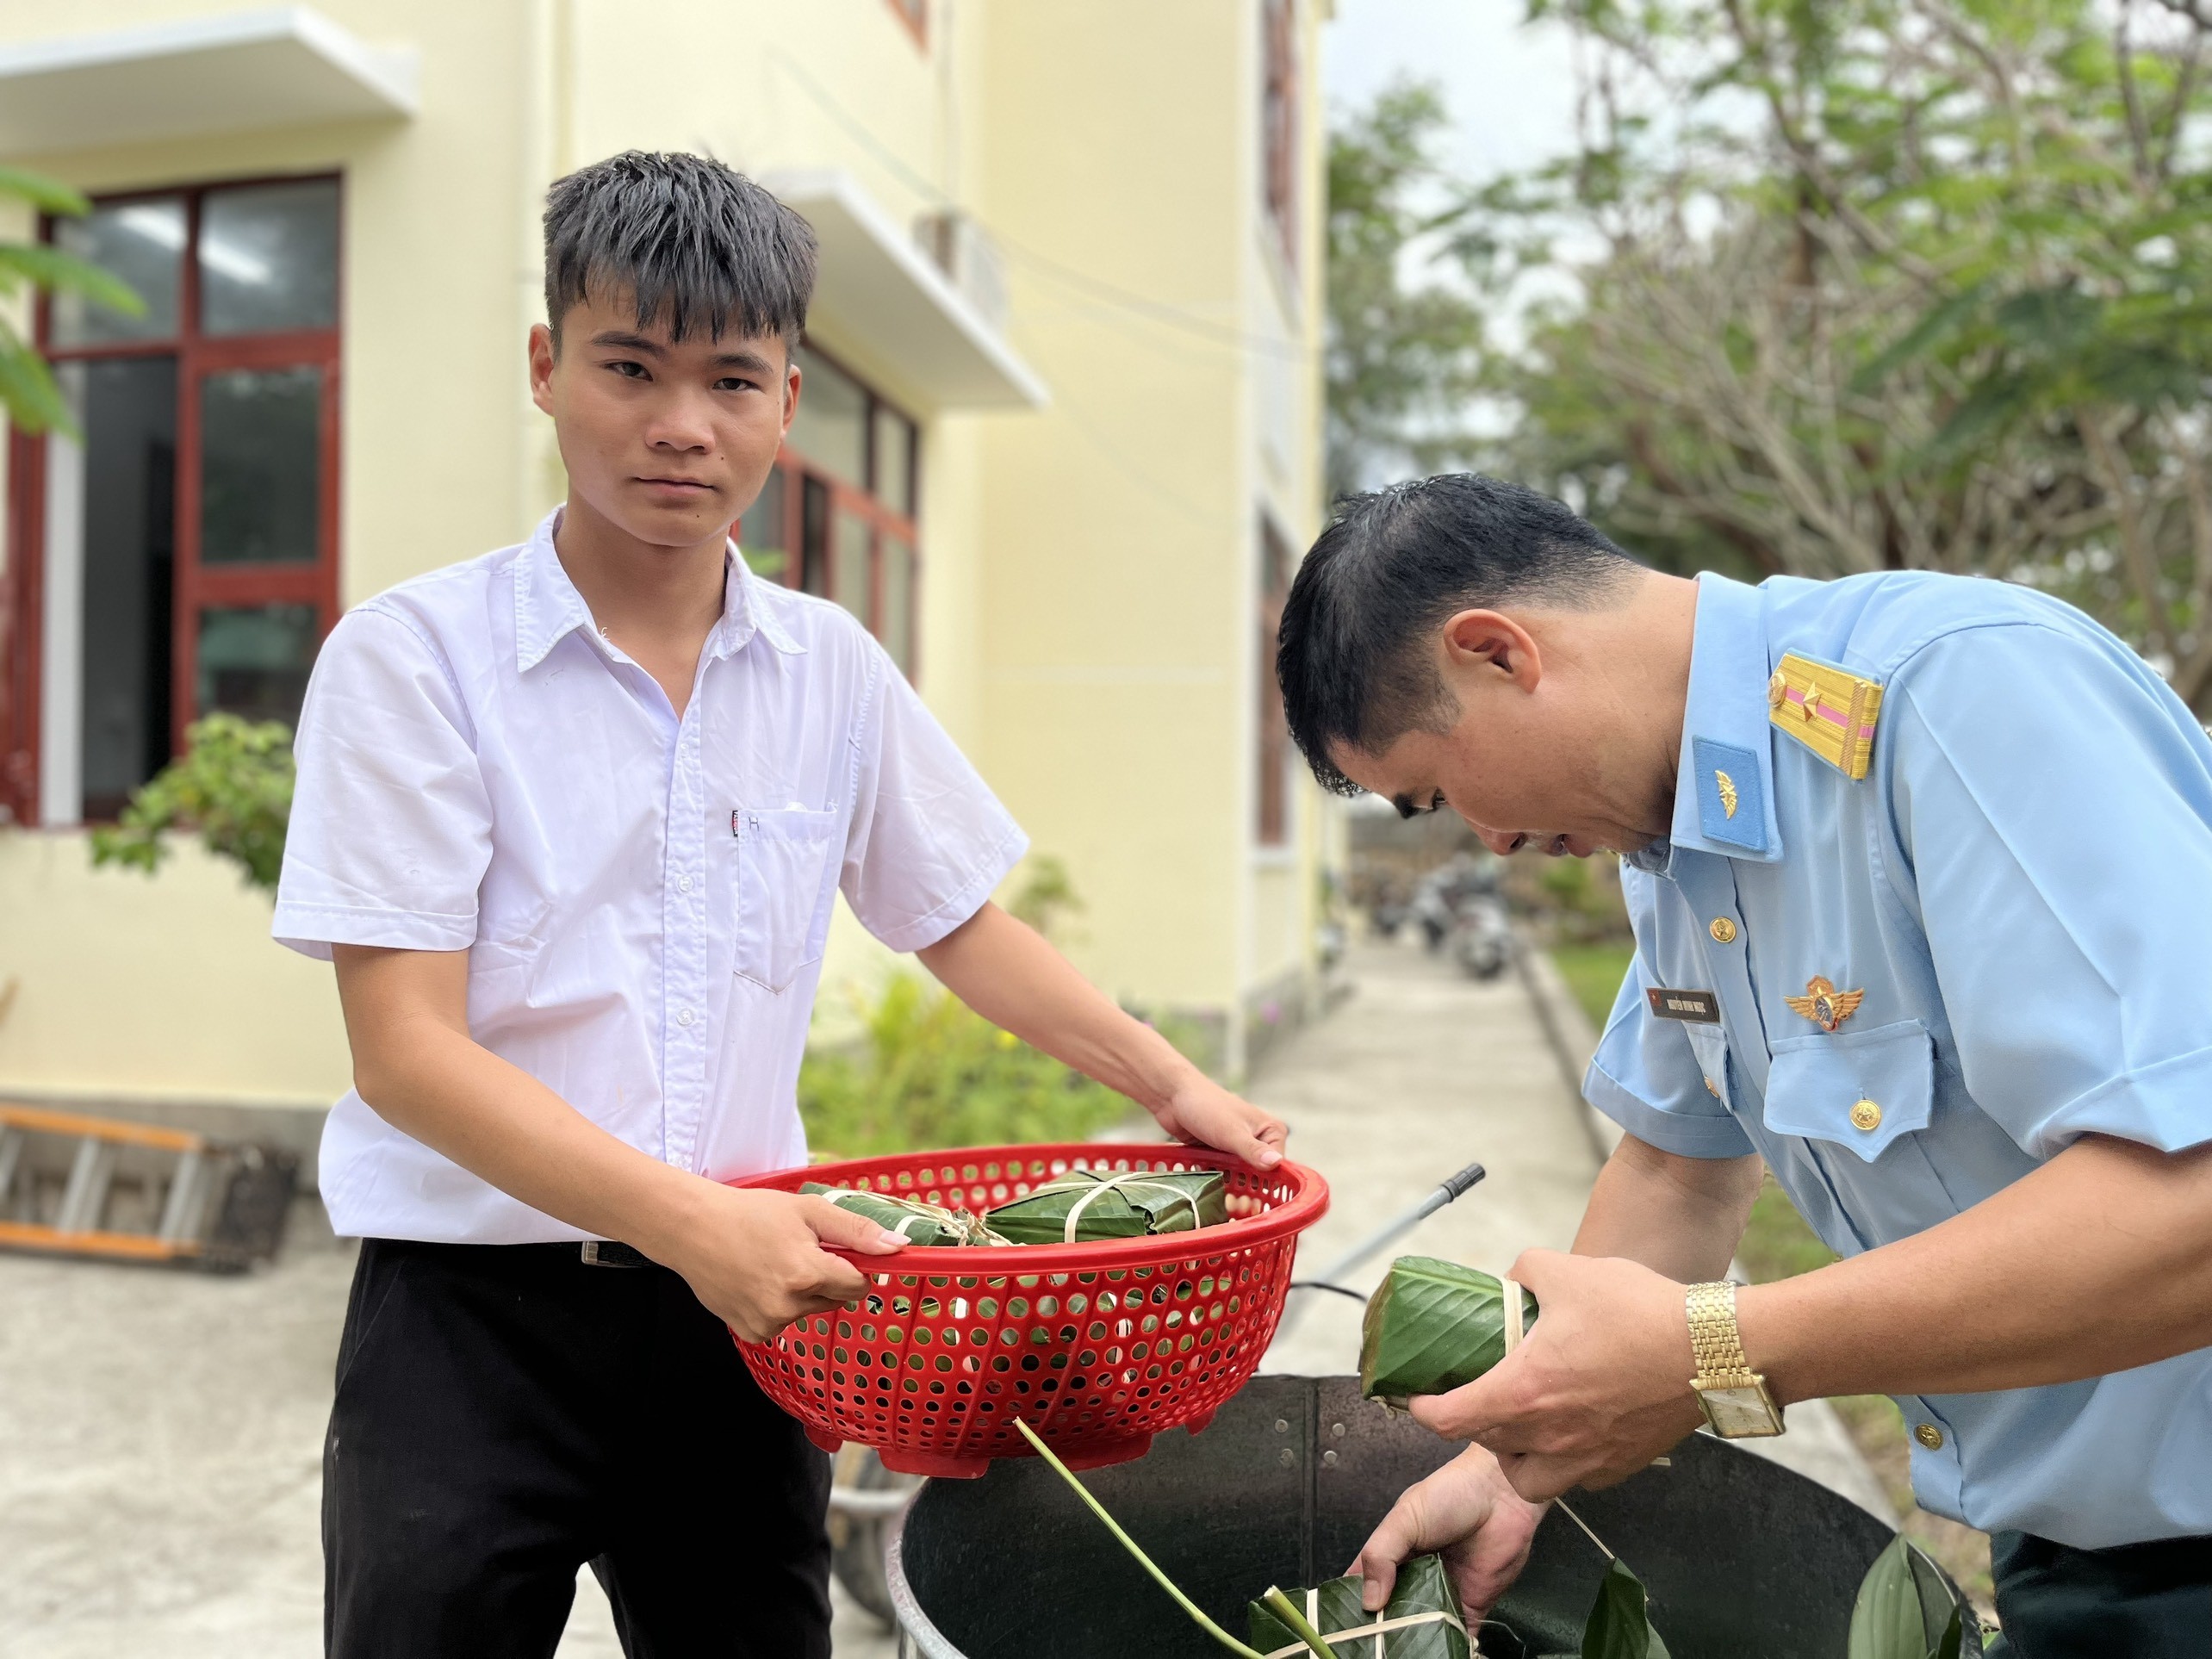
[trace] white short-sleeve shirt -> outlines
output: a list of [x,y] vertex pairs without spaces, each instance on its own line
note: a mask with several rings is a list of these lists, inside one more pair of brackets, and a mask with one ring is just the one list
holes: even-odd
[[[325,960],[333,942],[468,953],[470,1035],[622,1140],[677,1167],[720,1179],[805,1160],[794,1089],[836,894],[841,888],[864,927],[900,952],[929,946],[972,916],[1027,849],[1023,835],[871,637],[842,608],[759,580],[730,549],[724,616],[705,643],[694,693],[680,720],[653,678],[599,633],[552,545],[557,513],[525,544],[408,581],[348,612],[322,646],[296,734],[298,778],[272,931],[282,943]],[[587,1235],[511,1197],[388,1124],[351,1090],[332,1108],[320,1147],[320,1188],[339,1233],[455,1242],[546,1242]]]

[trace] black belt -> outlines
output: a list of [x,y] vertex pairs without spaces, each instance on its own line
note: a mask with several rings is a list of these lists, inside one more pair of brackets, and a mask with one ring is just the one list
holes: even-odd
[[581,1257],[583,1264],[602,1267],[624,1268],[641,1268],[656,1265],[650,1258],[631,1246],[617,1241],[587,1240],[581,1245]]

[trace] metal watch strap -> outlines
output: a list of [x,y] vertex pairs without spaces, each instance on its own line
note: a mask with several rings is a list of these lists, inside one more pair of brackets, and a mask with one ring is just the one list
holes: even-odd
[[1699,1383],[1731,1389],[1755,1386],[1758,1380],[1751,1370],[1743,1350],[1735,1311],[1737,1284],[1723,1281],[1691,1285],[1685,1295],[1687,1320]]

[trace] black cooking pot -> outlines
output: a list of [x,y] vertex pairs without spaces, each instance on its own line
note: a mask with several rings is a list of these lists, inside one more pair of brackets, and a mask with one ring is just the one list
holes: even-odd
[[[1341,1574],[1402,1489],[1455,1455],[1458,1447],[1358,1396],[1358,1379],[1261,1376],[1246,1385],[1202,1435],[1163,1434],[1143,1460],[1085,1474],[1084,1482],[1182,1588],[1232,1634],[1245,1636],[1246,1603],[1270,1585],[1302,1588]],[[1575,1495],[1573,1507],[1649,1587],[1654,1621],[1675,1659],[1844,1659],[1850,1612],[1861,1578],[1893,1533],[1844,1497],[1770,1461],[1701,1434],[1676,1447],[1669,1461],[1606,1491]],[[929,1482],[890,1547],[890,1588],[908,1650],[932,1659],[1081,1659],[1221,1652],[1153,1582],[1041,1459],[999,1460],[981,1480]],[[1483,1653],[1503,1659],[1574,1652],[1606,1560],[1575,1523],[1555,1508],[1538,1532],[1530,1564],[1482,1634]],[[1970,1619],[1965,1653],[1981,1651]]]

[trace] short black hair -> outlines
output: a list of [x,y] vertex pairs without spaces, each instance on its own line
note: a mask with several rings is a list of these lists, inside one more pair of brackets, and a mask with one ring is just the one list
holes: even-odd
[[1463,610],[1531,601],[1561,607],[1595,607],[1617,594],[1636,562],[1565,504],[1530,488],[1474,473],[1445,474],[1344,498],[1298,570],[1285,603],[1278,636],[1277,670],[1290,734],[1323,786],[1342,795],[1362,793],[1329,757],[1334,744],[1378,755],[1410,730],[1447,730],[1459,711],[1435,664],[1429,639],[1451,616]]
[[748,339],[778,333],[792,348],[804,328],[817,274],[817,245],[811,226],[766,189],[717,160],[687,153],[628,151],[572,172],[551,185],[544,217],[546,311],[557,347],[562,317],[573,304],[630,291],[641,331],[662,320],[675,341],[700,327],[714,340],[729,332]]

